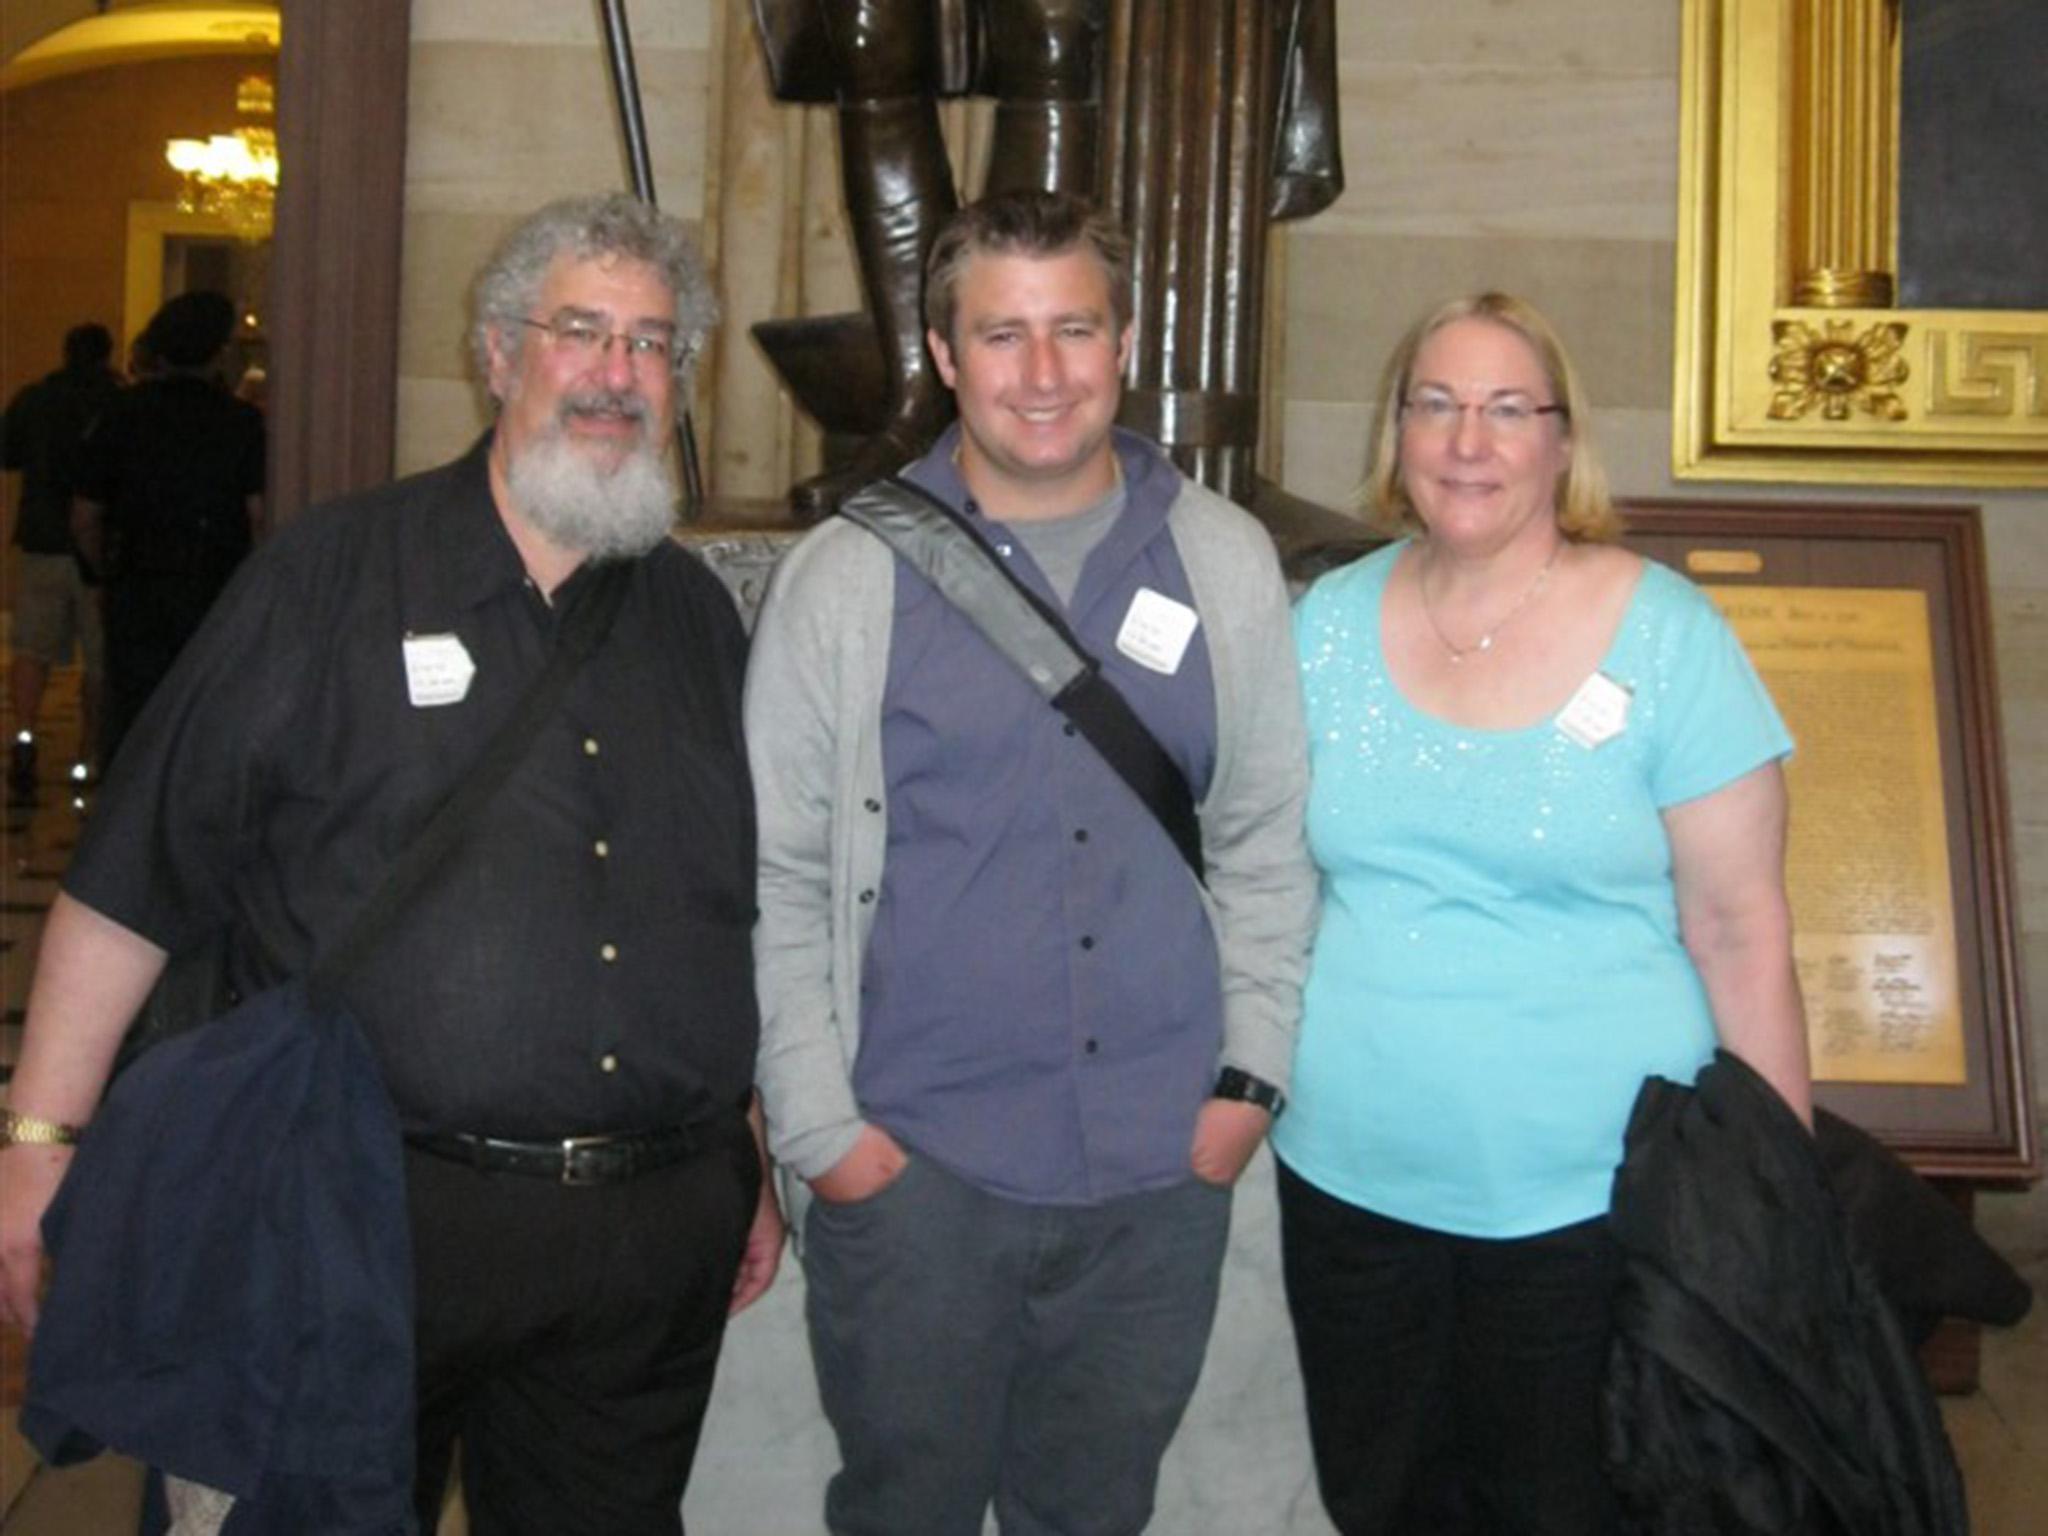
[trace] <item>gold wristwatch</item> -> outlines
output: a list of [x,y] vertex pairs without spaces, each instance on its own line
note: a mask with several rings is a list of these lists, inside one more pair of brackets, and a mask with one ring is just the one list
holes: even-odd
[[0,1146],[23,1144],[50,1145],[72,1145],[78,1143],[82,1128],[46,1119],[21,1114],[10,1108],[0,1108]]

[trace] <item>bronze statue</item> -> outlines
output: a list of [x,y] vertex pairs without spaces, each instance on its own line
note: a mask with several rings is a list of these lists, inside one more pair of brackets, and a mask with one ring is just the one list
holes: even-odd
[[1357,521],[1291,495],[1253,473],[1259,439],[1268,233],[1271,220],[1308,216],[1333,202],[1343,186],[1336,108],[1336,65],[1333,0],[1116,0],[1107,64],[1103,160],[1097,198],[1131,234],[1134,260],[1134,335],[1121,421],[1166,445],[1181,471],[1252,509],[1272,534],[1293,577],[1358,553],[1371,540]]
[[775,92],[781,100],[837,103],[844,190],[861,277],[881,354],[886,405],[883,424],[849,462],[793,489],[792,503],[806,521],[829,512],[843,493],[921,453],[944,427],[952,409],[925,352],[920,304],[924,260],[938,229],[958,206],[936,109],[940,97],[979,91],[999,100],[989,186],[1090,187],[1095,173],[1102,43],[1108,0],[891,0],[755,0]]
[[[1257,435],[1257,379],[1266,223],[1323,209],[1343,187],[1335,110],[1334,0],[753,0],[777,99],[837,104],[846,206],[881,367],[855,354],[870,348],[862,320],[820,316],[755,328],[801,401],[825,426],[868,434],[849,460],[792,489],[792,507],[806,522],[831,511],[841,494],[919,454],[944,426],[951,408],[925,353],[919,303],[925,255],[937,230],[958,204],[936,110],[940,98],[973,93],[997,98],[987,190],[1033,186],[1078,192],[1119,213],[1135,241],[1138,331],[1129,419],[1173,450],[1185,470],[1259,509],[1248,460]],[[879,407],[850,412],[848,380],[868,378]]]

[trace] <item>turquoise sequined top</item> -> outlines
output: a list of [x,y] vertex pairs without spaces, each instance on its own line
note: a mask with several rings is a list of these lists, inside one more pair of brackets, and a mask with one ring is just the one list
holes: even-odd
[[1401,546],[1392,546],[1316,582],[1295,614],[1313,770],[1307,829],[1324,896],[1288,1110],[1275,1127],[1276,1150],[1302,1177],[1345,1201],[1411,1224],[1476,1237],[1516,1237],[1554,1229],[1604,1212],[1635,1092],[1647,1073],[1690,1082],[1716,1043],[1702,984],[1681,943],[1662,809],[1706,794],[1791,751],[1791,737],[1736,639],[1703,593],[1665,566],[1648,563],[1599,671],[1631,691],[1625,729],[1596,747],[1580,746],[1552,722],[1507,732],[1456,727],[1411,706],[1386,675],[1379,636],[1384,586]]

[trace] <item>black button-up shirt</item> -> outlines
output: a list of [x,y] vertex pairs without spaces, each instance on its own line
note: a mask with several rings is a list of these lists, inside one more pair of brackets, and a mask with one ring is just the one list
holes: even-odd
[[[362,1022],[407,1126],[539,1138],[684,1123],[739,1100],[750,1083],[758,1028],[749,957],[755,871],[752,810],[739,718],[745,639],[728,594],[692,556],[667,543],[637,562],[617,623],[449,863],[429,881],[341,988]],[[560,614],[579,598],[589,572],[574,575],[547,604],[532,586],[491,502],[483,444],[456,464],[308,514],[264,548],[235,581],[125,744],[65,882],[73,897],[173,951],[230,922],[243,985],[301,972],[344,933],[388,869],[546,664]],[[411,702],[406,638],[454,636],[476,669],[459,702]]]

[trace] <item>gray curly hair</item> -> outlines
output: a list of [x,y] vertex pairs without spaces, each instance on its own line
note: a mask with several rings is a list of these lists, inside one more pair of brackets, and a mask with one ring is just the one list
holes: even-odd
[[626,258],[649,263],[660,273],[676,299],[676,336],[672,367],[679,389],[687,391],[693,366],[718,315],[718,306],[696,246],[680,221],[629,195],[614,193],[557,200],[539,209],[506,235],[473,282],[469,341],[481,377],[490,378],[490,344],[495,334],[508,358],[517,361],[528,329],[519,322],[531,316],[550,265],[565,252],[581,259]]

